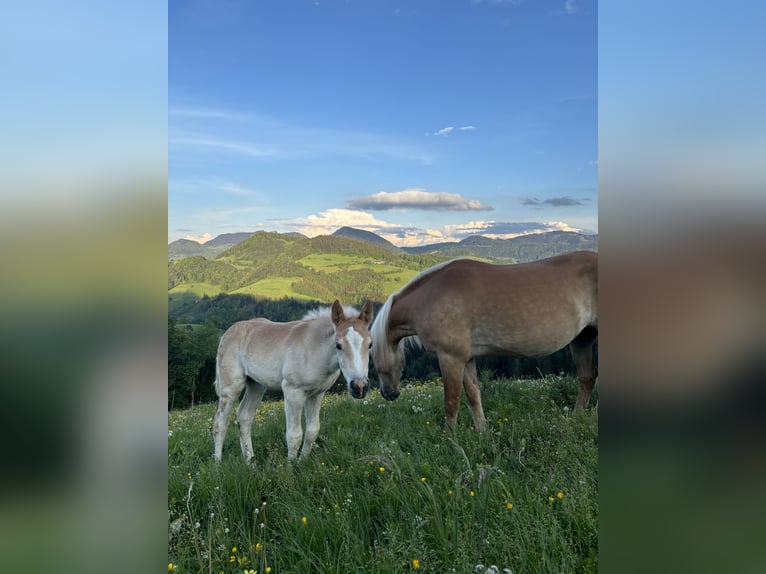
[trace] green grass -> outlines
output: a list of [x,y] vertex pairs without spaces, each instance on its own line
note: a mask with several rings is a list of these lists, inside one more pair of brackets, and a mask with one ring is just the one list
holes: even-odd
[[439,382],[408,385],[398,400],[386,403],[374,389],[364,401],[345,395],[327,395],[322,408],[320,438],[310,457],[291,464],[287,462],[282,401],[271,399],[259,408],[253,430],[256,467],[246,467],[241,458],[236,427],[232,422],[224,447],[223,461],[217,468],[212,461],[212,419],[216,405],[199,405],[190,410],[169,412],[169,562],[178,565],[177,572],[240,573],[247,569],[275,574],[300,573],[398,573],[412,571],[416,559],[421,572],[475,573],[479,564],[520,572],[597,572],[597,415],[593,410],[578,416],[571,412],[577,385],[571,378],[550,377],[543,381],[483,381],[482,386],[488,432],[474,432],[464,398],[456,431],[443,430],[443,392]]
[[205,295],[211,296],[215,296],[223,291],[221,287],[217,285],[208,284],[208,283],[197,282],[192,284],[181,284],[168,291],[169,296],[180,295],[180,296],[187,295],[192,295],[198,298],[200,298]]
[[284,297],[288,297],[301,300],[312,300],[311,297],[298,293],[292,290],[291,284],[300,279],[296,277],[269,277],[236,290],[232,291],[233,294],[244,294],[278,299]]

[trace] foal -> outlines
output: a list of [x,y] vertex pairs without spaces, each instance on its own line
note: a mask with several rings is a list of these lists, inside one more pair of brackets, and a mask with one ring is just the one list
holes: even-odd
[[217,354],[215,387],[219,398],[219,406],[214,421],[214,459],[220,461],[231,410],[244,389],[245,394],[236,412],[236,418],[239,428],[241,450],[246,461],[254,459],[251,431],[255,412],[266,390],[281,390],[284,395],[288,459],[296,459],[303,434],[300,414],[305,410],[306,430],[300,455],[305,458],[310,452],[319,432],[319,410],[325,393],[343,372],[349,391],[354,398],[363,398],[369,389],[368,366],[371,337],[368,329],[372,319],[372,302],[367,300],[360,313],[348,306],[345,310],[337,299],[330,309],[325,308],[310,312],[303,320],[284,323],[278,323],[260,318],[235,323],[222,335]]

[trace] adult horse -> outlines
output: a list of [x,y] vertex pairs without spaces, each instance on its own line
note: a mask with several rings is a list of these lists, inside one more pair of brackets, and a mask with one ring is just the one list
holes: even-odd
[[305,408],[306,429],[300,456],[309,455],[319,433],[319,412],[323,396],[343,372],[351,396],[362,399],[369,389],[368,368],[370,341],[369,326],[372,320],[372,303],[368,300],[360,312],[348,307],[344,309],[336,299],[331,309],[325,308],[310,312],[303,320],[284,323],[279,323],[260,318],[235,323],[225,332],[220,341],[217,355],[215,387],[219,397],[219,405],[214,420],[214,459],[220,461],[231,410],[244,389],[245,394],[236,412],[241,449],[246,461],[250,462],[253,457],[251,430],[255,412],[266,390],[282,390],[284,397],[288,459],[296,459],[303,434],[301,426],[301,415]]
[[415,335],[423,347],[437,356],[444,384],[446,425],[452,428],[456,422],[462,382],[472,413],[474,425],[478,430],[486,428],[474,356],[502,355],[520,358],[546,356],[568,345],[578,373],[580,386],[575,409],[586,408],[597,376],[593,347],[597,336],[597,254],[580,250],[525,264],[494,265],[466,259],[453,260],[427,269],[389,297],[379,312],[371,328],[373,360],[380,379],[380,390],[383,397],[391,401],[398,397],[400,380],[405,363],[404,340]]

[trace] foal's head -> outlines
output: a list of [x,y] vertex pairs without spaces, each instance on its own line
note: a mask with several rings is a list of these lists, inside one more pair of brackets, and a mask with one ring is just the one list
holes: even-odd
[[355,398],[364,398],[368,391],[370,386],[368,375],[369,361],[369,352],[372,345],[370,333],[368,329],[373,316],[372,302],[367,300],[358,316],[347,317],[340,303],[337,299],[332,305],[331,314],[332,321],[335,326],[335,340],[336,354],[340,368],[347,383],[350,394]]

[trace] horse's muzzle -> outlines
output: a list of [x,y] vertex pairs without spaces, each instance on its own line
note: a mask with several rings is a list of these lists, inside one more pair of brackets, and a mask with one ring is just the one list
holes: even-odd
[[369,380],[367,379],[355,379],[349,386],[351,396],[355,398],[360,399],[365,397],[370,387]]
[[393,390],[383,385],[380,385],[380,391],[383,398],[387,400],[392,401],[399,397],[400,393],[399,389]]

